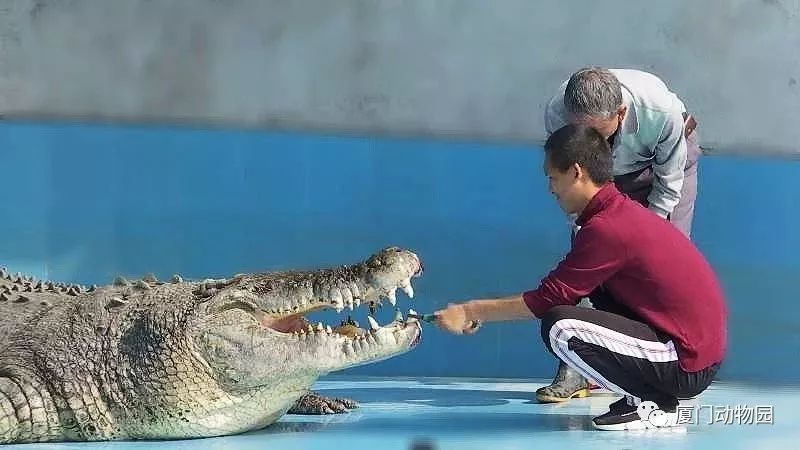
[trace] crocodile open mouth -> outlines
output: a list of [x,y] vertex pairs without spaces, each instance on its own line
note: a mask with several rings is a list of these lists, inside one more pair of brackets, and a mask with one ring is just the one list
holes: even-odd
[[[423,269],[421,263],[419,268],[411,277],[402,280],[394,287],[384,287],[376,299],[362,302],[359,298],[343,301],[339,298],[323,302],[305,311],[283,316],[274,316],[262,311],[257,316],[262,326],[278,332],[292,335],[299,338],[322,333],[332,336],[342,336],[354,341],[360,341],[376,336],[380,330],[396,332],[407,331],[416,331],[416,335],[412,338],[410,346],[415,346],[419,343],[421,336],[421,326],[415,317],[404,317],[399,308],[395,309],[395,313],[392,321],[381,326],[373,315],[379,309],[390,303],[395,308],[397,304],[396,290],[401,290],[411,299],[415,294],[410,280],[422,276]],[[352,318],[352,314],[332,325],[321,322],[312,323],[305,317],[310,313],[322,310],[335,310],[339,315],[343,315],[345,308],[355,312],[355,308],[369,308],[364,327]],[[407,313],[417,315],[413,309],[409,309]],[[412,325],[412,330],[405,329]]]
[[[296,334],[320,332],[335,333],[352,338],[365,335],[368,329],[361,328],[359,322],[355,321],[350,314],[346,320],[341,320],[338,325],[332,327],[321,322],[313,324],[302,314],[289,315],[279,318],[274,318],[267,316],[263,316],[261,320],[261,325],[276,331],[289,334]],[[418,322],[416,318],[404,318],[402,313],[397,309],[395,315],[394,320],[387,325],[399,326],[403,328],[409,324]],[[367,322],[370,329],[376,330],[382,327],[372,315],[367,315]],[[409,314],[416,315],[417,313],[413,309],[409,309]]]

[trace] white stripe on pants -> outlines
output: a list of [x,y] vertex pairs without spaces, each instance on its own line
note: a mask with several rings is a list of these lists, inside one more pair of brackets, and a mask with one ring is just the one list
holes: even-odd
[[634,398],[637,403],[641,400],[638,397],[624,390],[604,377],[592,367],[583,361],[578,354],[570,349],[568,343],[571,338],[576,338],[584,342],[603,347],[615,353],[631,357],[640,358],[652,362],[670,362],[678,360],[678,356],[672,340],[665,343],[655,341],[638,339],[593,323],[576,319],[559,319],[550,327],[549,336],[551,347],[555,353],[583,376],[608,390]]

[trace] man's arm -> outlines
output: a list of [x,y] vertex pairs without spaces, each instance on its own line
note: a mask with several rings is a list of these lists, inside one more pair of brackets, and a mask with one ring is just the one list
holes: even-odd
[[520,294],[501,298],[472,300],[461,304],[451,304],[445,309],[436,312],[439,326],[454,333],[470,333],[470,321],[490,322],[495,321],[520,320],[540,318],[551,306],[575,304],[619,270],[626,261],[627,255],[624,243],[610,224],[599,219],[578,231],[572,249],[553,271],[544,278],[537,289]]
[[468,320],[478,320],[484,322],[519,320],[528,320],[536,318],[525,303],[523,299],[522,293],[515,295],[493,299],[477,299],[469,301],[464,305]]
[[649,209],[665,219],[671,213],[680,200],[684,177],[684,173],[687,157],[687,146],[684,134],[683,116],[679,111],[671,114],[662,131],[661,138],[655,149],[655,156],[653,166],[654,176],[653,187],[648,197]]
[[475,323],[500,321],[536,319],[523,300],[522,293],[506,297],[490,299],[476,299],[460,304],[451,304],[445,309],[436,312],[438,326],[455,334],[470,334],[476,331]]

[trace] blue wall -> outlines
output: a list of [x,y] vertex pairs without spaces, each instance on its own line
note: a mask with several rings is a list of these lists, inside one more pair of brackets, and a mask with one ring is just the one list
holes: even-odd
[[[118,274],[136,278],[150,271],[163,278],[177,272],[188,277],[220,277],[240,272],[320,266],[354,262],[386,245],[399,245],[416,251],[425,261],[426,275],[416,283],[417,298],[410,303],[418,310],[430,311],[451,301],[513,293],[535,286],[568,247],[566,221],[547,191],[541,170],[541,149],[466,143],[154,128],[7,123],[0,125],[3,199],[0,203],[0,265],[40,277],[89,284],[105,284]],[[800,161],[708,157],[702,160],[694,239],[718,270],[730,299],[731,352],[720,378],[774,382],[800,382],[798,299],[793,286],[800,277],[800,213],[796,180],[800,172]],[[491,324],[476,336],[456,338],[428,326],[421,346],[404,356],[347,371],[354,374],[452,376],[550,377],[556,364],[540,343],[536,323]],[[391,310],[378,312],[380,322],[390,321]],[[407,308],[410,301],[400,294],[400,303]],[[365,323],[364,310],[354,316]]]

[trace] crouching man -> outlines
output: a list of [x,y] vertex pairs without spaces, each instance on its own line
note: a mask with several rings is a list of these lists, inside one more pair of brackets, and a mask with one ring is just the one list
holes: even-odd
[[[578,230],[571,249],[555,268],[541,282],[537,289],[503,298],[469,300],[436,312],[437,323],[441,328],[456,334],[476,332],[481,323],[496,321],[540,319],[542,340],[547,349],[582,376],[624,397],[610,405],[608,412],[593,419],[593,426],[603,430],[625,430],[676,425],[678,399],[696,396],[710,385],[724,358],[727,341],[727,308],[722,290],[713,269],[692,242],[674,225],[618,191],[613,181],[611,149],[603,136],[589,126],[575,124],[562,127],[552,134],[545,145],[544,169],[551,192],[565,213],[577,215]],[[603,301],[595,302],[595,309],[576,307],[579,300],[591,293],[602,293]],[[647,408],[660,410],[657,422],[641,414]]]

